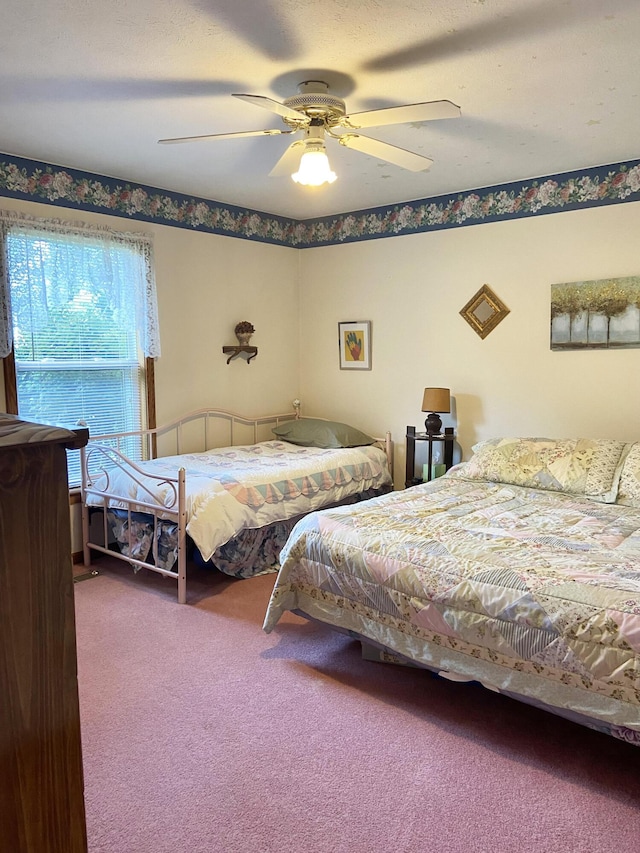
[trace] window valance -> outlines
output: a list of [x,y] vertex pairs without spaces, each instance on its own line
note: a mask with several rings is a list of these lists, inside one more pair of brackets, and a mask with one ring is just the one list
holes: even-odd
[[80,287],[84,276],[99,279],[100,288],[110,291],[115,299],[127,301],[123,308],[134,312],[139,343],[145,355],[152,358],[160,356],[160,340],[155,279],[152,259],[153,247],[150,235],[134,232],[122,232],[99,226],[30,217],[21,213],[0,211],[0,357],[6,357],[11,352],[13,341],[11,302],[9,283],[9,251],[19,259],[26,276],[30,302],[35,306],[33,322],[37,322],[38,311],[46,312],[52,290],[59,292],[66,287]]

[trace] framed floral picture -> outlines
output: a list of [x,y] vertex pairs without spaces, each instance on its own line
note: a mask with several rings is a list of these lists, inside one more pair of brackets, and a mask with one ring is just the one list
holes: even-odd
[[339,349],[340,369],[352,369],[371,370],[371,321],[346,321],[339,323]]

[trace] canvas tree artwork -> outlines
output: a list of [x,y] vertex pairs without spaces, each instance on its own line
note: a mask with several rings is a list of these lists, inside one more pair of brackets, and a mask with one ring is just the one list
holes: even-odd
[[622,348],[640,347],[640,276],[552,284],[551,289],[551,350]]

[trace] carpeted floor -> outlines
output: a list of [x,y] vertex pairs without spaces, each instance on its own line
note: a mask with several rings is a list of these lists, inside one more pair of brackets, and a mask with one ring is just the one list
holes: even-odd
[[289,614],[270,636],[260,630],[274,575],[239,581],[203,571],[191,575],[188,606],[176,605],[173,582],[106,560],[98,577],[75,585],[86,804],[90,853],[457,853],[514,853],[528,849],[543,853],[634,853],[640,849],[640,749],[474,686],[446,682],[420,670],[363,661],[357,642]]

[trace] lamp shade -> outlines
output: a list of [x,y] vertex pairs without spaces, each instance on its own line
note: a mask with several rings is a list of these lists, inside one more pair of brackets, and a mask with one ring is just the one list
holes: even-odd
[[422,408],[422,412],[450,413],[450,389],[446,388],[425,388],[423,397]]
[[292,174],[293,181],[306,186],[320,186],[325,183],[333,183],[336,179],[336,175],[331,169],[323,144],[310,141],[307,145],[306,149],[301,158],[298,171]]

